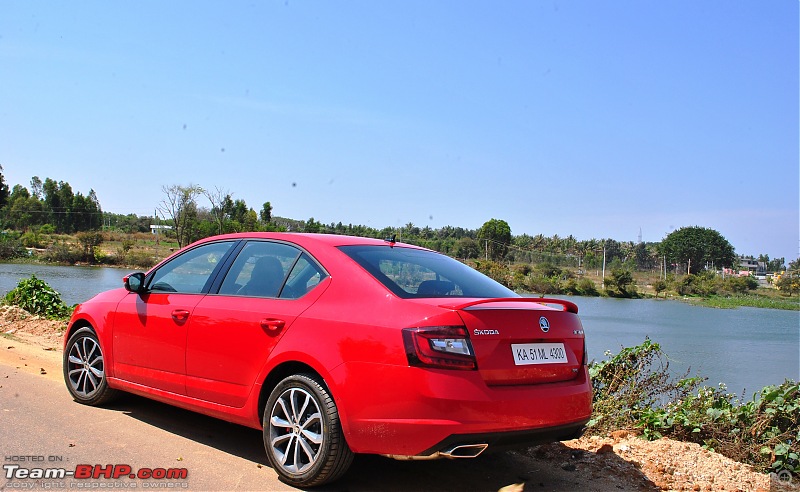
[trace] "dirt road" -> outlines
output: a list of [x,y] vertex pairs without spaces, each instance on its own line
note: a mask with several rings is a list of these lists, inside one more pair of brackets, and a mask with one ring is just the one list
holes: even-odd
[[[74,471],[77,465],[128,465],[134,474],[141,469],[186,469],[187,478],[155,481],[133,480],[126,476],[119,481],[104,477],[94,480],[39,480],[6,478],[7,467],[0,482],[0,489],[15,490],[31,485],[40,486],[60,482],[73,489],[91,482],[116,488],[145,487],[144,483],[196,490],[295,490],[281,482],[266,463],[260,432],[130,395],[107,408],[93,408],[77,404],[70,398],[61,379],[60,353],[3,338],[0,353],[0,408],[2,423],[0,434],[4,467],[17,465],[23,469],[62,467]],[[516,483],[526,483],[524,490],[654,490],[653,486],[639,472],[637,477],[608,477],[586,481],[587,477],[576,471],[562,469],[559,463],[512,453],[504,453],[473,460],[420,462],[400,462],[376,456],[359,456],[348,474],[342,481],[320,490],[376,491],[457,490],[494,491]]]
[[[126,396],[106,408],[87,407],[71,401],[61,376],[61,339],[46,320],[4,318],[0,320],[0,418],[0,450],[3,460],[0,490],[18,490],[31,488],[68,489],[164,488],[182,490],[297,490],[279,481],[273,470],[267,465],[260,432],[134,396]],[[358,456],[348,474],[336,484],[314,490],[333,491],[570,491],[735,490],[748,491],[787,490],[772,483],[767,475],[754,472],[748,467],[690,444],[663,439],[652,443],[622,433],[606,438],[594,437],[537,447],[521,452],[498,453],[471,460],[400,462],[376,456]],[[98,473],[97,478],[34,478],[34,469],[59,469]],[[138,472],[154,476],[165,475],[161,480],[139,478]],[[124,472],[118,479],[104,475]],[[124,465],[131,468],[107,468],[108,465]],[[77,465],[98,465],[91,469]]]

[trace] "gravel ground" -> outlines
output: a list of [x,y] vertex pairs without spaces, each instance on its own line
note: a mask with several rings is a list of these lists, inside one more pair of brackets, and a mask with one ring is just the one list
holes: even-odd
[[[794,483],[783,482],[773,475],[756,472],[750,467],[704,449],[697,444],[680,442],[665,438],[654,441],[647,441],[621,429],[608,436],[586,436],[579,439],[534,447],[516,454],[526,457],[535,466],[557,467],[569,474],[575,490],[710,491],[800,491],[800,479],[794,477]],[[0,306],[0,330],[9,342],[21,343],[53,353],[62,351],[64,323],[35,317],[15,306]],[[537,483],[535,477],[526,477],[524,482],[503,487],[501,492],[519,492],[525,490],[545,490],[545,485]],[[615,484],[613,489],[609,489],[609,484]]]

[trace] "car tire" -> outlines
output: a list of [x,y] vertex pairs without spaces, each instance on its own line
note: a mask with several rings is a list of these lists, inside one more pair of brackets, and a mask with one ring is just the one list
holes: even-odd
[[344,474],[352,462],[354,455],[345,441],[336,405],[326,387],[314,376],[307,374],[295,374],[284,379],[272,390],[265,407],[263,422],[263,437],[269,463],[283,481],[295,487],[311,487],[334,481]]
[[89,327],[82,327],[74,332],[67,341],[63,357],[63,372],[66,385],[74,400],[80,403],[93,406],[102,405],[113,399],[119,392],[109,387],[107,382],[103,352],[97,336],[93,329]]

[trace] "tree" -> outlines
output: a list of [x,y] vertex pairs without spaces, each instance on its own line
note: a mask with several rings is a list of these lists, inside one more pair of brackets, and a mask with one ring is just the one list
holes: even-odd
[[775,284],[778,289],[783,293],[790,296],[799,292],[800,292],[800,271],[795,270],[793,271],[788,271],[780,277],[780,278]]
[[511,242],[511,231],[510,227],[506,221],[492,218],[481,227],[478,233],[478,238],[483,244],[485,253],[488,258],[496,261],[504,258],[508,250],[508,247]]
[[629,270],[621,269],[613,269],[610,277],[605,278],[606,291],[612,294],[616,294],[622,297],[631,297],[635,292],[634,280],[632,274]]
[[193,222],[197,214],[197,208],[196,199],[204,190],[198,185],[191,184],[187,186],[174,185],[168,186],[162,186],[162,190],[166,196],[158,208],[163,215],[171,220],[176,233],[178,243],[180,248],[190,243],[193,236]]
[[92,264],[95,262],[95,248],[103,242],[103,235],[97,232],[81,232],[76,235],[83,248],[83,254],[84,260]]
[[35,197],[30,195],[29,191],[24,187],[20,185],[15,185],[9,197],[5,209],[5,220],[11,227],[17,230],[27,230],[32,226],[45,223],[46,219],[43,208],[42,202]]
[[776,258],[769,261],[767,267],[767,272],[779,272],[785,270],[785,257]]
[[211,204],[211,208],[210,213],[217,225],[218,234],[223,234],[225,222],[229,215],[229,212],[233,202],[231,193],[227,190],[223,190],[217,187],[215,187],[214,191],[208,190],[203,190],[203,193]]
[[312,217],[305,222],[303,228],[303,232],[312,233],[317,233],[321,232],[322,224],[318,222]]
[[775,283],[775,285],[782,293],[790,296],[796,293],[800,293],[800,258],[790,262],[788,266],[788,270],[783,274],[780,277]]
[[455,256],[460,259],[469,259],[478,258],[481,252],[479,244],[474,239],[467,237],[463,237],[458,239],[455,246]]
[[680,228],[666,236],[659,246],[659,253],[666,257],[667,262],[674,264],[681,265],[683,270],[696,274],[705,268],[707,264],[717,267],[732,267],[736,261],[736,257],[733,246],[718,232],[712,229],[697,226]]
[[3,169],[2,165],[0,165],[0,208],[5,206],[9,197],[9,188],[2,173]]
[[38,176],[34,176],[31,180],[31,192],[32,196],[36,197],[36,198],[41,200],[43,195],[43,184],[41,180]]
[[271,203],[268,201],[263,204],[262,209],[260,213],[260,219],[262,223],[268,224],[272,221],[272,208]]
[[[665,292],[667,290],[668,286],[666,281],[662,279],[658,279],[660,280],[656,280],[653,284],[653,289],[654,289],[656,293],[656,297],[658,297],[659,296],[661,292]],[[665,297],[666,299],[666,294]]]

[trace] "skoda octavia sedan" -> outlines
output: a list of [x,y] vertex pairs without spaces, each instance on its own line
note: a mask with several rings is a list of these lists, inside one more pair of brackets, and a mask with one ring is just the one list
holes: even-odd
[[331,482],[346,473],[355,453],[379,454],[399,459],[472,458],[484,452],[578,437],[591,414],[591,389],[587,369],[583,329],[574,304],[563,300],[522,297],[456,260],[426,249],[394,242],[344,236],[283,233],[250,233],[208,237],[177,252],[146,273],[126,275],[123,288],[102,293],[77,307],[66,331],[63,370],[67,388],[78,403],[101,406],[121,390],[261,430],[269,463],[287,484],[306,487]]

